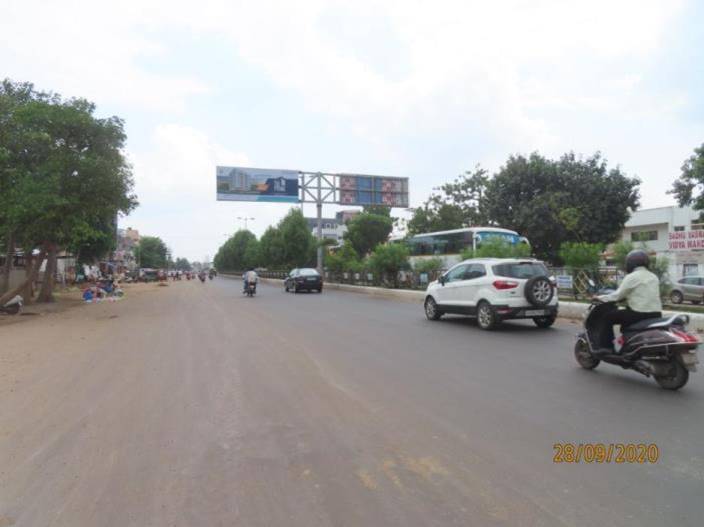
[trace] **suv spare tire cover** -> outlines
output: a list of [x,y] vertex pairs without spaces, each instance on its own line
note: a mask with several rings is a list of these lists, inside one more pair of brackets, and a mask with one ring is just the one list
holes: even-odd
[[552,299],[554,295],[554,290],[548,276],[538,276],[530,279],[526,282],[524,290],[525,297],[532,305],[539,306],[546,306]]

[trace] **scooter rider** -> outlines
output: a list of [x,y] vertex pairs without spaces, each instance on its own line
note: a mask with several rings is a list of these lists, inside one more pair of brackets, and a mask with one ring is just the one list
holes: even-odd
[[256,285],[258,281],[258,276],[254,269],[250,267],[243,275],[243,292],[246,292],[248,284],[254,284],[256,290]]
[[627,274],[618,289],[613,293],[594,297],[603,302],[618,302],[625,301],[627,308],[615,310],[607,315],[604,322],[605,326],[602,331],[601,347],[596,354],[609,354],[615,351],[613,346],[614,336],[613,325],[618,324],[627,326],[641,320],[661,317],[662,305],[660,297],[659,279],[655,274],[648,270],[649,256],[644,250],[634,250],[628,253],[626,260],[626,268]]

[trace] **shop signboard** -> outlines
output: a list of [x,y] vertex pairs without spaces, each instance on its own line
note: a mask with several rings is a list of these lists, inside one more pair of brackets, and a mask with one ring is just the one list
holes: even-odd
[[687,231],[670,231],[668,234],[668,250],[673,252],[699,250],[704,250],[704,230],[691,230]]

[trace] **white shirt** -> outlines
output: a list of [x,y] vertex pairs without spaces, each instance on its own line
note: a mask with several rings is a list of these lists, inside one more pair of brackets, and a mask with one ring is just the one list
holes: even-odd
[[660,297],[659,280],[657,276],[644,267],[638,267],[627,275],[623,280],[617,291],[610,294],[600,296],[599,299],[605,302],[617,302],[625,300],[627,305],[631,310],[639,312],[658,312],[662,311],[662,305]]
[[245,273],[244,277],[246,282],[251,283],[256,283],[258,279],[257,275],[255,271],[249,271]]

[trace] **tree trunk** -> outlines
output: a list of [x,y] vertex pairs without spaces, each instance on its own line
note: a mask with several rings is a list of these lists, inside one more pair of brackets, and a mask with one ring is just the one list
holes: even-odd
[[3,269],[2,281],[0,284],[0,295],[9,289],[10,274],[13,266],[13,262],[15,251],[14,236],[14,232],[9,231],[7,235],[7,244],[5,254],[5,263]]
[[[24,282],[15,288],[0,296],[0,305],[3,305],[15,296],[22,293],[27,287],[31,287],[38,274],[40,268],[45,258],[45,252],[42,250],[37,256],[33,258],[30,256],[27,257],[27,275]],[[25,301],[28,302],[31,298],[31,294],[29,297],[25,297]],[[31,260],[35,260],[33,266]]]
[[57,267],[57,248],[56,244],[52,243],[46,245],[47,257],[47,263],[41,287],[37,299],[38,302],[54,302],[53,292],[55,284],[55,278]]

